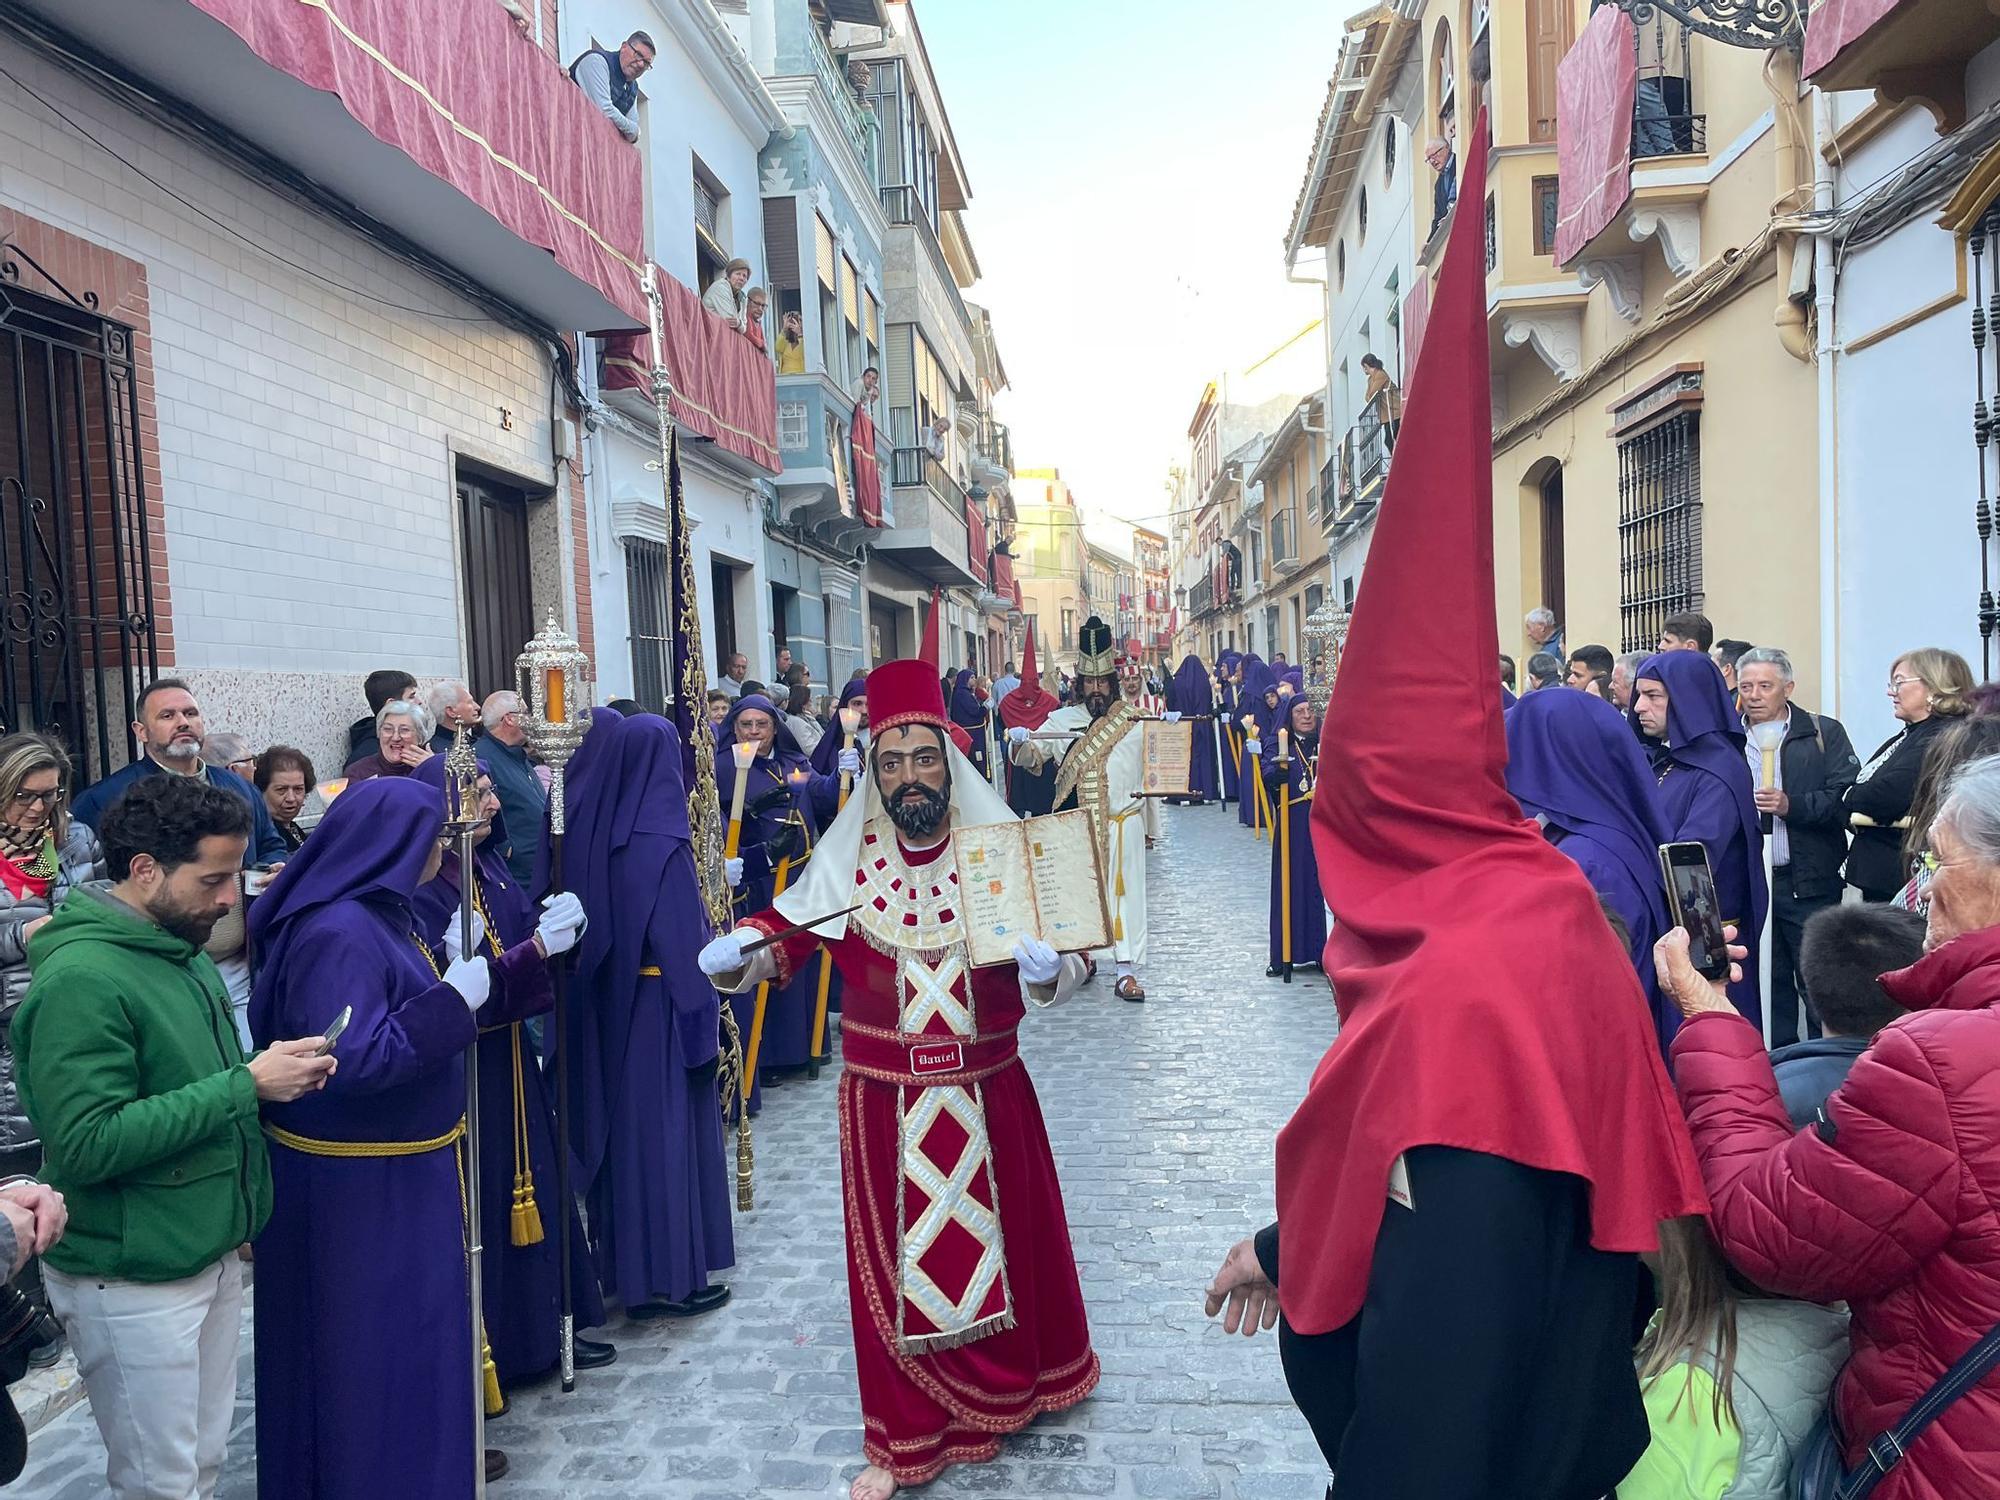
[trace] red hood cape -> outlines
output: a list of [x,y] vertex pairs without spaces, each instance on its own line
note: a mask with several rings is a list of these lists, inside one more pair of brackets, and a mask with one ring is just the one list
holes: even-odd
[[1034,634],[1031,629],[1025,645],[1020,686],[1001,696],[998,709],[1003,725],[1009,729],[1017,728],[1038,729],[1059,705],[1058,698],[1041,688]]
[[1401,1152],[1427,1144],[1460,1148],[1588,1180],[1593,1246],[1618,1253],[1655,1249],[1660,1220],[1706,1211],[1700,1174],[1637,978],[1583,874],[1526,820],[1505,786],[1492,537],[1491,420],[1482,220],[1487,140],[1483,115],[1474,131],[1457,215],[1417,369],[1408,385],[1403,428],[1323,733],[1311,829],[1322,887],[1337,924],[1323,955],[1342,1029],[1277,1144],[1282,1309],[1296,1331],[1317,1335],[1350,1322],[1363,1306],[1391,1168]]

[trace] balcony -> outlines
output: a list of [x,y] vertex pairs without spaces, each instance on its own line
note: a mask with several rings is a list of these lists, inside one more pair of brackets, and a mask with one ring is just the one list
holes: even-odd
[[1015,613],[1019,611],[1019,592],[1014,570],[1014,558],[1006,552],[996,552],[991,555],[991,579],[979,597],[980,608],[989,613]]
[[[887,258],[894,262],[900,250],[912,258],[920,290],[926,285],[922,270],[928,270],[928,280],[943,302],[939,317],[950,321],[948,329],[941,322],[934,332],[950,341],[962,368],[972,369],[974,361],[969,331],[969,318],[962,296],[937,235],[914,186],[903,184],[880,188],[881,203],[890,228]],[[892,304],[890,321],[906,321]]]
[[1300,556],[1299,517],[1295,509],[1277,511],[1271,518],[1270,532],[1271,564],[1274,572],[1281,577],[1288,577],[1297,572],[1301,564]]
[[[784,465],[779,454],[774,366],[768,356],[703,307],[693,291],[666,273],[658,272],[663,312],[662,341],[665,363],[673,383],[672,410],[676,425],[691,438],[708,441],[764,476],[778,473]],[[650,338],[644,334],[619,334],[604,339],[601,387],[605,400],[636,419],[649,424],[657,420],[650,375]]]
[[1370,407],[1345,435],[1339,453],[1342,468],[1338,479],[1339,491],[1334,506],[1333,538],[1338,542],[1353,534],[1374,515],[1384,491],[1391,460],[1386,429]]
[[1205,577],[1196,582],[1188,591],[1188,610],[1190,620],[1198,620],[1210,614],[1215,608],[1213,579]]
[[329,7],[250,0],[21,0],[34,21],[99,53],[176,114],[238,136],[306,179],[324,201],[349,205],[552,328],[609,331],[643,325],[641,160],[549,56],[523,41],[499,4],[355,7],[338,22]]
[[808,19],[804,29],[808,35],[807,50],[813,65],[814,72],[840,120],[843,132],[869,177],[876,175],[876,138],[879,128],[875,114],[858,100],[818,26]]
[[1940,133],[1960,127],[1967,117],[1965,69],[1971,59],[2000,37],[2000,16],[1983,0],[1856,0],[1842,8],[1816,8],[1807,26],[1802,71],[1812,83],[1826,90],[1874,89],[1881,101],[1893,105],[1914,101],[1929,110]]
[[970,586],[982,581],[971,566],[966,497],[962,489],[930,454],[921,448],[898,448],[892,453],[891,476],[894,514],[898,524],[875,534],[874,548],[891,562],[928,581],[945,586]]

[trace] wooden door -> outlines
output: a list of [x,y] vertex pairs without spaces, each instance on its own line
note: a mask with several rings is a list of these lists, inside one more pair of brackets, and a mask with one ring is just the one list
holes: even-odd
[[530,578],[526,494],[460,470],[456,483],[465,561],[463,576],[468,634],[467,666],[470,688],[477,697],[516,686],[515,659],[536,631]]
[[1573,40],[1572,0],[1526,0],[1528,35],[1528,93],[1531,143],[1552,143],[1557,140],[1557,66]]

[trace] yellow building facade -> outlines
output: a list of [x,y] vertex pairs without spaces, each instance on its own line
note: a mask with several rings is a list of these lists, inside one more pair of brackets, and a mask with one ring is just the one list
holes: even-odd
[[1491,112],[1493,148],[1483,203],[1460,202],[1433,228],[1437,172],[1419,167],[1412,224],[1421,276],[1435,278],[1452,215],[1472,211],[1485,217],[1492,391],[1497,605],[1502,649],[1524,653],[1523,614],[1540,605],[1556,611],[1569,647],[1595,641],[1618,651],[1651,648],[1663,617],[1686,608],[1709,615],[1718,635],[1787,648],[1799,671],[1801,702],[1813,702],[1820,682],[1816,421],[1809,249],[1789,223],[1811,204],[1810,124],[1793,54],[1738,48],[1681,30],[1660,12],[1636,30],[1644,119],[1634,119],[1631,199],[1566,266],[1553,254],[1561,216],[1556,139],[1559,122],[1560,62],[1592,18],[1587,0],[1533,0],[1506,6],[1431,0],[1416,20],[1421,95],[1400,101],[1414,143],[1453,142],[1450,170],[1460,177],[1480,104]]

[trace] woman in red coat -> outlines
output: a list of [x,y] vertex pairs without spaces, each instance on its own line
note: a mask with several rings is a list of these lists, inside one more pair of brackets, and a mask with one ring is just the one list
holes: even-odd
[[[1825,1106],[1820,1122],[1794,1135],[1757,1030],[1687,964],[1685,933],[1671,933],[1657,948],[1662,982],[1688,1018],[1671,1046],[1675,1075],[1712,1203],[1712,1229],[1733,1266],[1756,1285],[1785,1296],[1851,1305],[1853,1353],[1834,1392],[1834,1413],[1848,1466],[1864,1463],[1868,1443],[1896,1423],[1974,1343],[2000,1322],[2000,757],[1988,757],[1961,770],[1933,826],[1932,845],[1938,859],[1925,958],[1880,980],[1890,997],[1913,1012],[1881,1031]],[[1988,1379],[1948,1407],[1874,1491],[1874,1500],[1935,1500],[2000,1493],[2000,1380]]]

